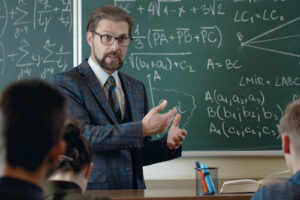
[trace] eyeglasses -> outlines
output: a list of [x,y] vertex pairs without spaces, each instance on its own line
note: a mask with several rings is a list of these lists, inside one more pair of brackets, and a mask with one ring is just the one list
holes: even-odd
[[109,46],[113,44],[116,41],[114,40],[118,40],[118,44],[122,47],[126,47],[129,46],[129,45],[132,40],[132,38],[130,34],[126,35],[122,35],[118,37],[113,37],[112,35],[106,34],[101,34],[97,32],[91,32],[94,34],[98,35],[100,38],[102,44],[105,45]]

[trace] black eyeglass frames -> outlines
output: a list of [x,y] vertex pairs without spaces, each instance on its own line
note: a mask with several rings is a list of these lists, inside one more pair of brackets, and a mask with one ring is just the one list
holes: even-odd
[[118,44],[123,47],[125,47],[129,46],[132,40],[133,40],[130,34],[126,35],[122,35],[118,37],[113,37],[112,35],[108,34],[101,34],[97,32],[91,32],[94,34],[98,35],[100,38],[102,44],[105,45],[109,46],[113,44],[116,41],[114,40],[118,40]]

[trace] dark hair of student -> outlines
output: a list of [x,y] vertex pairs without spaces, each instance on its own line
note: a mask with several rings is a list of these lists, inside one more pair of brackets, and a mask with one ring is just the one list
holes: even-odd
[[118,22],[119,21],[124,21],[128,23],[129,27],[129,32],[130,34],[134,25],[134,20],[126,11],[121,8],[112,5],[108,5],[108,6],[101,7],[94,11],[89,18],[86,30],[88,33],[88,31],[92,32],[96,31],[97,26],[100,20],[105,19],[114,21]]
[[65,111],[66,101],[60,91],[50,84],[41,80],[33,79],[29,79],[15,82],[6,87],[3,91],[0,101],[2,120],[1,135],[4,142],[5,152],[5,158],[9,165],[21,167],[29,171],[35,171],[42,163],[50,149],[61,139],[63,130],[66,113]]
[[64,155],[65,156],[61,156],[60,162],[57,168],[57,170],[62,171],[73,171],[75,174],[79,172],[86,167],[92,162],[92,151],[88,141],[87,140],[82,134],[82,130],[79,121],[78,121],[74,119],[69,119],[66,123],[65,129],[64,140],[66,143],[66,151]]

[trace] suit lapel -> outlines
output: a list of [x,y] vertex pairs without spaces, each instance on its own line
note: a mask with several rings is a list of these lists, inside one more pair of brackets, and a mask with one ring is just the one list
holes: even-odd
[[136,102],[138,102],[136,98],[136,93],[134,92],[134,88],[130,81],[128,79],[125,75],[119,72],[119,77],[121,81],[123,86],[123,91],[125,95],[126,92],[128,102],[130,106],[129,105],[132,118],[133,121],[137,121],[138,119],[138,115],[137,110],[138,112],[138,106]]
[[85,62],[79,66],[79,71],[80,73],[83,77],[86,83],[95,97],[99,103],[99,105],[103,108],[103,112],[105,112],[110,119],[116,124],[118,123],[117,119],[108,101],[104,90],[101,86],[97,78],[91,68],[87,62]]

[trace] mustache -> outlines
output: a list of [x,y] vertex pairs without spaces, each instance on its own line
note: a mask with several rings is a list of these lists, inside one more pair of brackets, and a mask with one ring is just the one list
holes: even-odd
[[112,56],[110,55],[117,56],[120,60],[121,58],[121,54],[118,52],[109,52],[105,54],[104,53],[104,57],[105,57]]

